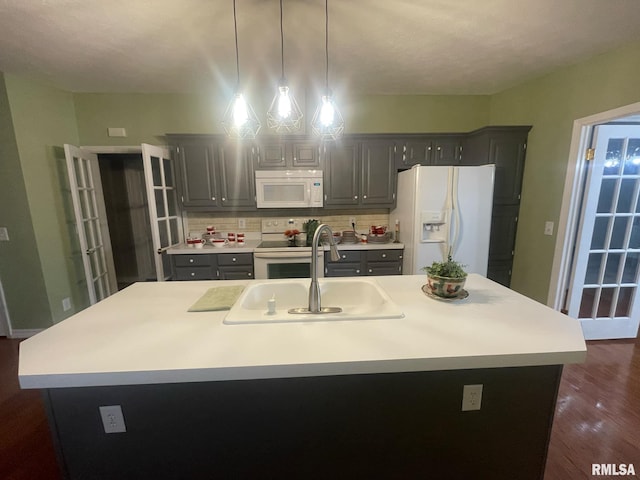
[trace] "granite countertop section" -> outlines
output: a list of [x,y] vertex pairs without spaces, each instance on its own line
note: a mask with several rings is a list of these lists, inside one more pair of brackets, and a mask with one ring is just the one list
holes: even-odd
[[[429,298],[420,290],[426,279],[421,275],[371,277],[403,311],[405,318],[228,325],[222,323],[228,311],[194,312],[186,311],[211,287],[224,285],[249,285],[249,281],[140,282],[127,288],[20,343],[19,381],[23,388],[52,388],[257,379],[295,377],[551,365],[581,362],[586,358],[586,348],[579,322],[479,275],[470,274],[467,281],[468,298],[458,301],[445,301]],[[344,281],[324,278],[321,282]]]
[[[240,253],[252,253],[257,246],[261,243],[261,240],[246,240],[244,247],[239,247],[237,245],[226,245],[223,247],[215,247],[209,244],[205,244],[202,248],[197,248],[191,247],[186,244],[168,249],[167,253],[172,255],[179,254],[195,254]],[[404,244],[400,243],[371,243],[373,242],[364,243],[360,242],[355,244],[338,244],[338,250],[369,250],[392,249],[404,249]],[[327,251],[329,247],[325,245],[323,248]]]

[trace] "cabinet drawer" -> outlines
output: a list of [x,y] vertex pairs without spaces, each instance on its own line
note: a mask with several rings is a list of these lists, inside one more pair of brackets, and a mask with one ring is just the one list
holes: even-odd
[[[325,258],[327,259],[327,263],[333,263],[356,262],[360,262],[362,257],[362,252],[358,251],[350,250],[343,250],[345,251],[339,250],[340,259],[338,261],[334,262],[330,260],[329,251],[325,252]],[[340,247],[338,244],[338,250]]]
[[397,262],[369,262],[367,265],[367,269],[366,274],[371,276],[382,275],[399,275],[402,273],[401,264]]
[[368,250],[367,253],[367,261],[379,262],[392,261],[396,262],[402,259],[402,250]]
[[222,280],[240,280],[253,279],[254,277],[253,270],[252,266],[248,266],[223,266],[219,267],[219,278]]
[[187,255],[189,254],[177,254],[173,256],[176,267],[197,266],[212,266],[212,256],[207,254]]
[[359,276],[364,275],[364,273],[360,263],[344,263],[336,262],[327,265],[325,269],[325,276],[330,277],[338,277]]
[[238,254],[218,254],[218,265],[224,266],[225,265],[229,266],[234,265],[253,265],[253,253],[240,253]]
[[210,280],[215,279],[215,275],[212,269],[209,267],[201,266],[203,267],[177,267],[175,270],[177,280]]

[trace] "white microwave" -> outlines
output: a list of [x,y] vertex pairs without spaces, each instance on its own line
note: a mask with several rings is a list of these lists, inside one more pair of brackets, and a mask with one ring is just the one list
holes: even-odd
[[257,170],[255,174],[256,182],[256,199],[258,208],[307,208],[323,206],[323,172],[319,170]]

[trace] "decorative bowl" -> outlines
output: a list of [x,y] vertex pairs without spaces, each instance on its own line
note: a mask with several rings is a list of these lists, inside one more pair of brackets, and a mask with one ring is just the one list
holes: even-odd
[[466,277],[459,278],[443,277],[427,274],[427,282],[426,286],[429,292],[437,296],[445,298],[454,298],[461,294],[466,281]]

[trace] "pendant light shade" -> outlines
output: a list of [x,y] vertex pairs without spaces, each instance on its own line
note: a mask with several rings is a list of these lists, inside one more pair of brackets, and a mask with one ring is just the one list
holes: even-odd
[[324,140],[334,140],[340,137],[344,131],[344,121],[331,94],[328,77],[329,68],[328,45],[328,0],[325,0],[325,53],[326,65],[325,92],[321,99],[321,101],[317,108],[311,123],[312,131]]
[[284,46],[283,23],[283,15],[282,0],[280,0],[280,22],[281,44],[281,79],[277,90],[275,96],[267,113],[267,121],[269,128],[275,129],[278,132],[294,132],[300,130],[303,114],[289,88],[285,77],[284,68]]
[[237,76],[237,81],[235,94],[225,112],[222,122],[224,130],[229,137],[236,138],[254,138],[260,129],[261,125],[253,109],[240,90],[239,56],[238,51],[237,19],[236,16],[236,0],[233,0],[233,8],[236,58]]

